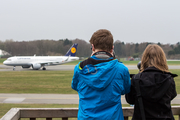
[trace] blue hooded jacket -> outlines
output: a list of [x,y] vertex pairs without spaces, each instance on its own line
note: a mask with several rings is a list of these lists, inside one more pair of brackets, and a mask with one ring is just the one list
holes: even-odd
[[[129,72],[127,67],[125,66],[116,59],[115,59],[108,62],[104,62],[94,65],[89,64],[83,67],[83,70],[80,66],[80,62],[79,64],[75,66],[73,79],[72,82],[72,88],[78,92],[79,96],[79,105],[78,118],[79,120],[83,119],[88,120],[124,120],[121,103],[121,95],[123,95],[130,92],[130,87],[131,85]],[[93,59],[97,59],[96,57],[92,57]]]

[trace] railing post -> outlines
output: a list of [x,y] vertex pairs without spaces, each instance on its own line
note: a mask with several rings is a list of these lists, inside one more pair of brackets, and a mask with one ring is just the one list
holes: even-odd
[[125,118],[124,116],[124,120],[128,120],[128,119],[127,115]]
[[30,118],[30,120],[36,120],[36,118]]
[[52,120],[52,118],[46,118],[46,120]]
[[62,120],[68,120],[68,117],[63,117]]

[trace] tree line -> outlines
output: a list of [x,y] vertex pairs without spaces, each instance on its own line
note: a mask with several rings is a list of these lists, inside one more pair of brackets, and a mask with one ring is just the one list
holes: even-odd
[[[86,57],[90,56],[91,52],[91,45],[85,41],[80,39],[68,40],[70,39],[62,39],[58,40],[44,40],[24,41],[14,41],[12,40],[0,41],[0,49],[5,51],[11,54],[11,56],[31,56],[36,54],[38,56],[52,56],[65,55],[68,50],[72,45],[74,43],[78,43],[77,53],[76,55],[80,57]],[[141,57],[142,54],[147,45],[152,44],[157,44],[162,47],[162,48],[165,52],[168,59],[179,59],[180,57],[180,45],[179,41],[177,44],[169,44],[153,43],[146,42],[140,43],[125,43],[119,40],[118,40],[114,42],[114,50],[117,58],[122,58],[131,56],[132,57],[137,58]]]

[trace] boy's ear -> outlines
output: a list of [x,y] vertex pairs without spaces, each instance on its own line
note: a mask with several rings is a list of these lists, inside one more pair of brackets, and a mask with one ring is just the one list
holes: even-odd
[[92,43],[92,51],[95,51],[94,45]]
[[110,52],[112,53],[114,49],[114,46],[112,46],[112,48]]

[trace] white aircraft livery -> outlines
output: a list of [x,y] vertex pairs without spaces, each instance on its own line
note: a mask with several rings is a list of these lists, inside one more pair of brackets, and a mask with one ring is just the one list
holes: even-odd
[[14,71],[15,69],[15,67],[18,66],[22,66],[22,68],[28,68],[32,67],[35,70],[40,70],[38,69],[42,68],[42,70],[46,70],[45,66],[56,65],[58,65],[73,61],[78,60],[79,60],[79,57],[75,57],[77,50],[77,48],[78,44],[76,43],[74,44],[73,44],[66,54],[65,56],[35,56],[37,55],[31,56],[18,56],[10,57],[2,63],[5,65],[11,66],[15,66],[13,68]]

